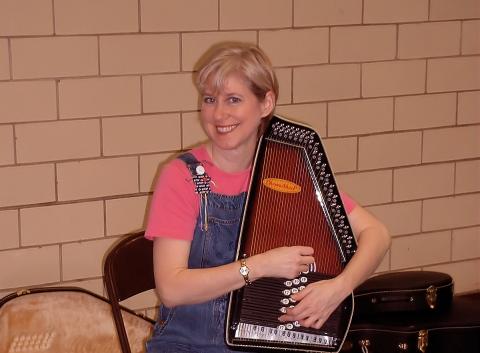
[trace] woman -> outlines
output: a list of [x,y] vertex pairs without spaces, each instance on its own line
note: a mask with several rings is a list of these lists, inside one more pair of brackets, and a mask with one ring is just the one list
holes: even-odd
[[[208,142],[175,159],[164,168],[157,184],[151,205],[146,237],[154,240],[154,269],[158,293],[163,305],[152,337],[147,344],[147,352],[230,352],[224,341],[224,321],[228,293],[262,277],[294,278],[314,262],[313,248],[305,246],[297,246],[276,248],[250,257],[243,262],[234,260],[239,225],[260,129],[273,114],[278,94],[278,84],[270,62],[264,53],[255,46],[239,43],[219,45],[208,52],[198,73],[197,84],[201,97],[201,123],[208,137]],[[319,328],[339,304],[344,299],[375,270],[389,246],[390,238],[384,226],[364,209],[342,194],[352,228],[357,237],[358,250],[343,272],[336,278],[311,284],[294,296],[296,307],[279,317],[279,321],[299,321],[302,326]],[[248,268],[248,274],[239,270]]]

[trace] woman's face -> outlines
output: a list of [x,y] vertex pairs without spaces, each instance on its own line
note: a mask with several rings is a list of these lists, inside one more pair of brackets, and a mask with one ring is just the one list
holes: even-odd
[[258,135],[258,129],[263,117],[269,115],[273,108],[273,94],[269,91],[264,100],[260,101],[253,93],[247,85],[243,78],[237,74],[232,74],[227,77],[222,88],[216,92],[207,85],[202,97],[201,114],[202,125],[214,148],[224,150],[240,150],[244,148],[254,148],[256,144]]

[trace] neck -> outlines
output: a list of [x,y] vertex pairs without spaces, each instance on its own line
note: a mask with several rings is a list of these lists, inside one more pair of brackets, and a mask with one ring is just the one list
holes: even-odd
[[254,155],[256,149],[256,145],[250,146],[245,146],[242,150],[237,149],[231,150],[222,150],[216,149],[213,144],[209,143],[207,146],[207,150],[215,166],[224,171],[230,173],[234,173],[242,171],[247,169],[252,163]]

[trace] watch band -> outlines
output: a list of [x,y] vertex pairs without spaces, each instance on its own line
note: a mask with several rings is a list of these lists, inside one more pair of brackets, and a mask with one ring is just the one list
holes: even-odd
[[242,258],[240,261],[241,266],[239,270],[239,271],[242,276],[244,280],[246,285],[250,285],[251,283],[251,282],[248,275],[249,273],[249,269],[247,265],[246,264],[246,258]]

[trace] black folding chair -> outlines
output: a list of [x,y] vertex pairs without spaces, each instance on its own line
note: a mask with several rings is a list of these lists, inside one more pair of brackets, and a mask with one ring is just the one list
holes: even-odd
[[144,232],[139,232],[130,235],[118,242],[107,254],[104,265],[104,280],[109,298],[111,303],[113,316],[121,347],[123,353],[131,353],[131,350],[123,319],[119,302],[129,298],[135,295],[155,288],[155,283],[153,269],[153,242],[144,238]]

